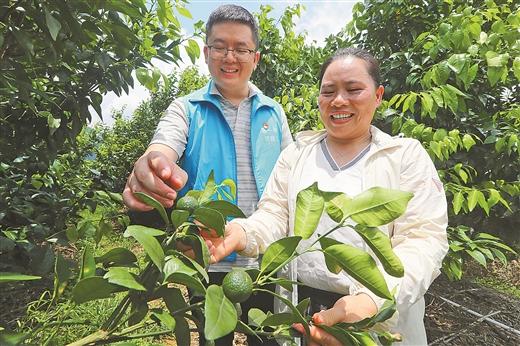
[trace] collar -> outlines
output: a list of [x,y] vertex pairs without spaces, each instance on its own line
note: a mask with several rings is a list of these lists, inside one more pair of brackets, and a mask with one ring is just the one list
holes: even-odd
[[[211,95],[218,96],[222,98],[225,98],[220,92],[216,86],[216,85],[213,80],[212,80],[209,87],[209,94]],[[251,82],[249,80],[248,85],[248,98],[251,98],[259,93],[259,89]]]
[[[375,127],[371,125],[370,130],[372,137],[371,143],[374,144],[373,149],[376,150],[385,149],[396,146],[400,145],[400,141],[396,141],[393,137]],[[315,144],[320,142],[327,134],[325,129],[317,131],[302,131],[296,135],[296,143],[298,147],[303,146]]]

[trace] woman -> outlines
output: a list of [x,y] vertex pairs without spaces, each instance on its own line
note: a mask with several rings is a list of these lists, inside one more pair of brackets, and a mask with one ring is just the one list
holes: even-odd
[[[391,330],[402,334],[402,345],[427,345],[423,321],[424,311],[424,294],[437,275],[448,246],[446,237],[447,211],[445,195],[435,168],[427,153],[417,140],[391,137],[371,125],[375,111],[382,101],[384,89],[380,84],[380,75],[377,61],[367,52],[356,48],[340,49],[323,64],[320,75],[319,111],[326,130],[317,132],[311,131],[300,133],[295,143],[287,148],[281,155],[270,178],[256,212],[248,219],[235,220],[227,226],[225,239],[210,238],[208,242],[214,260],[218,260],[233,250],[252,256],[262,253],[269,244],[292,233],[297,193],[317,181],[320,190],[343,192],[350,196],[354,196],[371,187],[378,186],[412,192],[414,196],[409,202],[406,212],[392,223],[379,228],[390,236],[394,251],[404,265],[405,275],[401,279],[385,275],[390,290],[396,287],[398,318],[397,325]],[[337,275],[327,271],[322,253],[312,251],[297,258],[297,268],[288,273],[309,287],[300,291],[299,301],[309,295],[326,309],[312,316],[315,322],[331,325],[342,321],[353,322],[376,314],[383,301],[343,272]],[[362,239],[346,227],[331,234],[339,241],[369,250]],[[340,343],[317,327],[311,327],[310,344],[333,345]],[[337,224],[323,214],[315,234],[330,229]]]

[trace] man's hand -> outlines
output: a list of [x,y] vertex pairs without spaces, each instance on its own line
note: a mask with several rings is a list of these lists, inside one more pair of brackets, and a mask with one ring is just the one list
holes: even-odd
[[159,146],[158,150],[149,150],[136,161],[134,168],[128,179],[123,192],[123,200],[126,206],[133,210],[146,211],[153,209],[151,207],[143,203],[135,197],[134,192],[143,192],[159,201],[164,207],[172,207],[177,195],[177,190],[181,189],[187,182],[187,173],[174,163],[177,156],[172,149],[167,149],[163,146]]
[[[348,295],[341,298],[337,301],[331,309],[321,311],[313,315],[312,320],[315,325],[310,326],[309,346],[316,346],[320,345],[327,346],[341,346],[342,344],[335,338],[331,334],[327,333],[316,325],[321,325],[332,326],[341,322],[353,323],[375,315],[377,312],[377,307],[372,299],[366,294],[363,293],[358,295]],[[305,335],[305,328],[300,324],[294,324],[293,327],[301,333]]]
[[245,232],[241,226],[237,224],[231,223],[226,225],[224,237],[219,237],[214,230],[208,231],[201,230],[201,235],[205,240],[209,250],[211,258],[210,259],[211,263],[216,263],[235,251],[241,251],[245,249],[247,240]]

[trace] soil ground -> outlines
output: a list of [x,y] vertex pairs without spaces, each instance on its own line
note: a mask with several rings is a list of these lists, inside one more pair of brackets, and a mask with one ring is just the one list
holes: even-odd
[[[520,345],[520,298],[511,294],[502,293],[496,290],[475,283],[476,278],[494,278],[510,284],[520,293],[520,262],[512,261],[507,268],[494,264],[487,270],[474,266],[468,269],[466,277],[462,280],[457,282],[451,282],[444,276],[439,277],[430,288],[426,296],[426,311],[425,322],[430,345],[487,345]],[[499,323],[483,320],[464,309],[468,309]],[[456,306],[441,298],[444,298],[461,306]],[[515,330],[503,328],[499,324],[509,327]]]
[[[440,276],[432,285],[426,296],[426,311],[425,322],[430,345],[451,345],[456,346],[477,345],[508,345],[515,346],[520,345],[520,298],[516,295],[500,292],[494,289],[476,283],[476,278],[491,278],[495,282],[507,282],[516,292],[520,292],[520,263],[516,261],[511,261],[506,268],[496,264],[486,269],[476,266],[471,266],[466,270],[463,280],[456,282],[451,282],[444,276]],[[51,280],[35,282],[27,282],[2,286],[0,297],[0,326],[11,328],[16,328],[16,321],[24,315],[28,303],[39,298],[43,291],[53,285]],[[507,327],[501,327],[491,322],[469,313],[467,309],[500,323]],[[246,345],[245,338],[241,335],[237,335],[234,345]],[[174,340],[165,337],[162,342],[168,345],[175,345]],[[456,307],[453,303],[460,305]]]

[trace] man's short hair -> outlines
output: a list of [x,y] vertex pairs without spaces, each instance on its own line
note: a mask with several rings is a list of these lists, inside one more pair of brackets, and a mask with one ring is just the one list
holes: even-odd
[[234,22],[246,25],[252,30],[253,40],[255,44],[255,48],[258,48],[259,41],[258,26],[256,20],[250,12],[244,8],[237,5],[229,4],[220,6],[213,11],[210,15],[206,24],[206,44],[209,36],[210,36],[212,27],[216,24],[227,22]]

